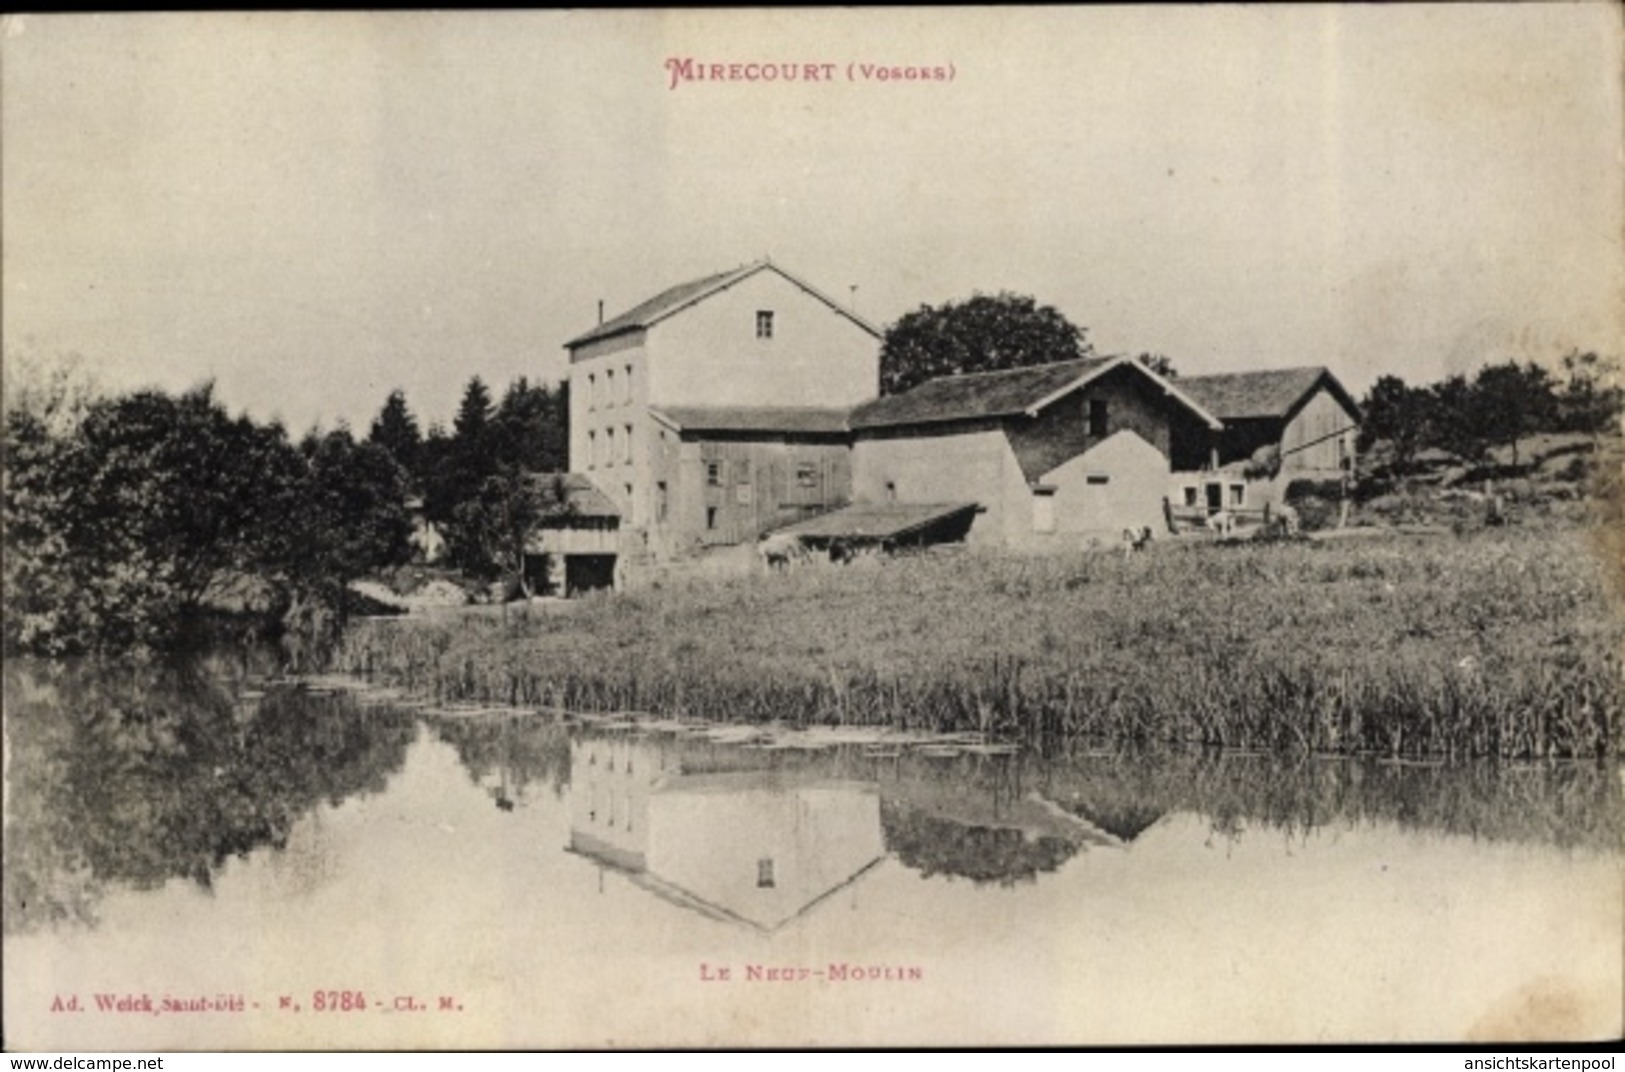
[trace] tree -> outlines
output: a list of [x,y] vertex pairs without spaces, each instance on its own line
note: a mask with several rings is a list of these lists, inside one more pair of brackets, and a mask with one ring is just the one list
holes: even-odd
[[1175,380],[1178,376],[1178,372],[1171,358],[1165,354],[1157,353],[1143,352],[1136,356],[1137,361],[1151,371],[1165,379]]
[[491,421],[492,448],[501,466],[514,465],[533,472],[561,471],[567,468],[567,399],[545,385],[531,386],[526,378],[522,377],[509,385]]
[[1433,431],[1431,420],[1431,396],[1425,388],[1410,388],[1400,377],[1385,374],[1374,383],[1362,404],[1363,419],[1359,435],[1361,453],[1367,452],[1377,441],[1386,441],[1391,447],[1396,468],[1404,472],[1413,465],[1416,454],[1427,442]]
[[70,551],[61,528],[76,508],[76,491],[62,476],[79,428],[101,394],[83,361],[74,355],[46,360],[30,353],[8,350],[3,381],[4,407],[0,422],[0,526],[5,549],[0,559],[0,590],[5,593],[4,650],[57,654],[71,649],[68,639],[82,630],[73,624],[82,612],[83,594],[69,575]]
[[22,505],[11,493],[13,475],[39,506],[19,543],[8,542],[8,580],[20,585],[7,594],[27,610],[15,629],[8,613],[7,644],[47,654],[139,648],[169,649],[186,644],[206,607],[253,602],[252,580],[261,574],[269,546],[289,525],[302,467],[281,429],[229,416],[206,385],[176,397],[152,390],[93,403],[71,435],[47,444],[38,425],[18,425],[11,461],[23,462],[23,472],[8,473],[8,523]]
[[1521,365],[1510,361],[1482,368],[1474,379],[1469,401],[1472,415],[1468,423],[1484,444],[1510,445],[1512,467],[1519,465],[1518,441],[1526,435],[1553,428],[1557,414],[1557,398],[1553,381],[1544,368],[1531,362]]
[[514,468],[485,479],[474,496],[458,504],[453,531],[467,572],[487,579],[506,578],[512,586],[528,594],[524,579],[524,559],[529,536],[543,516],[546,508],[542,492],[528,474]]
[[1426,404],[1428,415],[1426,445],[1443,449],[1466,459],[1479,460],[1482,456],[1488,442],[1479,423],[1481,414],[1473,403],[1471,384],[1465,375],[1457,373],[1441,380],[1427,388]]
[[388,451],[373,442],[357,443],[346,427],[327,433],[310,432],[299,446],[303,467],[288,523],[281,527],[262,567],[276,594],[285,652],[293,669],[302,669],[308,656],[326,651],[336,639],[349,611],[351,583],[373,572],[406,562],[410,557],[412,523],[406,507],[409,486],[407,474]]
[[478,443],[486,432],[493,414],[493,407],[489,390],[478,375],[472,377],[467,385],[454,422],[455,435],[457,439],[471,445]]
[[936,307],[924,306],[902,317],[886,331],[881,350],[881,394],[899,393],[928,380],[942,376],[1017,368],[1079,358],[1093,353],[1083,331],[1052,306],[1039,306],[1033,298],[1005,292],[995,296],[977,294],[968,300]]
[[448,560],[474,577],[493,578],[506,575],[522,586],[524,544],[544,511],[531,478],[541,472],[563,470],[567,465],[567,396],[563,390],[532,384],[524,377],[512,382],[495,408],[489,407],[489,394],[477,377],[467,386],[452,438],[437,440],[433,432],[423,452],[436,458],[425,508],[446,539]]
[[341,588],[369,573],[403,563],[410,557],[412,522],[405,506],[409,488],[404,470],[387,450],[373,442],[357,443],[348,431],[342,429],[308,439],[300,446],[308,467],[299,493],[303,512],[299,525],[302,548],[291,557],[301,575],[319,584]]
[[[455,525],[457,506],[477,492],[487,477],[497,473],[496,456],[491,440],[494,411],[489,392],[480,377],[474,375],[467,384],[449,437],[437,434],[434,428],[424,447],[424,473],[425,511],[428,518],[444,528]],[[455,564],[464,565],[457,540],[447,531],[448,549]]]
[[402,468],[416,480],[422,445],[422,436],[417,422],[407,405],[404,392],[398,389],[391,392],[378,416],[371,427],[367,441],[388,451]]
[[1622,384],[1620,363],[1617,358],[1602,356],[1594,351],[1573,350],[1562,359],[1565,381],[1558,400],[1558,422],[1564,430],[1589,434],[1595,437],[1608,432],[1619,432],[1622,413],[1625,409],[1625,384]]

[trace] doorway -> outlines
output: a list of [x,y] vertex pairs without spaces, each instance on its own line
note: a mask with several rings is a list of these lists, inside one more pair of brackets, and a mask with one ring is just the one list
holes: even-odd
[[612,554],[586,554],[582,555],[567,555],[566,560],[566,595],[573,597],[589,591],[613,588],[616,556]]

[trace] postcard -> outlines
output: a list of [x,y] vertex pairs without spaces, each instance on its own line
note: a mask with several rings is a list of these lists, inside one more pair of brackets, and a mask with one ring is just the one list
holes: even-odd
[[8,15],[0,22],[5,390],[5,1046],[15,1051],[1320,1044],[1598,1040],[1623,1030],[1625,455],[1625,151],[1617,4],[989,9]]

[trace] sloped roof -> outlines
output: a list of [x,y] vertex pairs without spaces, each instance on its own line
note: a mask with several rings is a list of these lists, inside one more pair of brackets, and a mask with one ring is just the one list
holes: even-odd
[[881,334],[876,328],[852,311],[771,261],[765,259],[735,269],[710,275],[671,287],[569,341],[565,347],[572,349],[588,343],[627,332],[647,328],[671,315],[761,271],[771,270],[877,337]]
[[899,538],[960,513],[977,510],[976,503],[921,504],[883,503],[879,504],[856,504],[779,529],[776,534],[822,539],[886,540]]
[[586,518],[618,519],[621,515],[613,503],[587,475],[578,473],[533,473],[529,478],[533,486],[539,490],[545,504],[550,508],[557,506],[558,492],[561,485],[572,516]]
[[884,397],[860,406],[853,413],[850,422],[853,430],[1011,416],[1034,412],[1118,365],[1131,367],[1148,377],[1206,422],[1217,426],[1217,420],[1181,390],[1132,359],[1119,356],[1096,356],[1011,370],[938,377],[901,394]]
[[1358,413],[1358,405],[1325,366],[1301,367],[1181,378],[1178,382],[1183,389],[1222,420],[1288,417],[1323,381],[1337,399],[1353,413]]
[[652,416],[678,431],[706,432],[816,434],[844,434],[848,429],[849,408],[809,407],[677,406],[663,406],[650,411]]
[[854,429],[1013,415],[1019,414],[1068,385],[1111,364],[1115,358],[1091,357],[1009,370],[937,377],[900,394],[883,397],[859,406],[852,414],[851,425]]

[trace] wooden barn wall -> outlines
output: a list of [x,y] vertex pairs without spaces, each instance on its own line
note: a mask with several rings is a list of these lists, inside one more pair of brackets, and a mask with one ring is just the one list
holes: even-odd
[[[1345,449],[1351,452],[1354,439],[1355,420],[1328,390],[1319,390],[1287,425],[1282,436],[1283,469],[1298,472],[1338,474]],[[1340,450],[1340,440],[1347,444]]]
[[842,442],[740,441],[699,440],[693,461],[694,477],[683,484],[699,492],[681,520],[685,533],[701,545],[737,544],[756,540],[762,533],[846,504],[851,500],[852,476],[850,449]]

